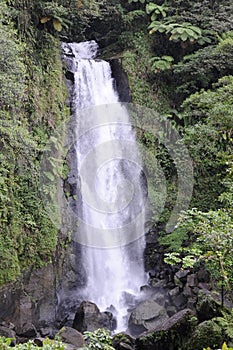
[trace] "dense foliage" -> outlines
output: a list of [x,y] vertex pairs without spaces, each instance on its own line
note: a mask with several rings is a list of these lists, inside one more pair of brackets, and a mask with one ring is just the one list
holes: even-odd
[[100,349],[105,350],[114,350],[114,348],[112,345],[112,338],[109,331],[103,328],[101,328],[92,332],[88,331],[85,331],[84,333],[84,337],[87,344],[85,347],[81,348],[83,350],[96,350]]
[[[1,86],[0,99],[1,110],[0,115],[1,152],[0,175],[0,253],[1,261],[0,284],[13,280],[18,276],[23,269],[33,266],[38,267],[51,260],[55,252],[58,234],[47,216],[38,192],[38,181],[41,152],[48,137],[57,123],[65,118],[67,114],[64,97],[65,87],[63,83],[59,44],[56,38],[48,33],[38,33],[36,29],[31,34],[30,40],[24,38],[24,32],[15,28],[15,16],[19,14],[18,6],[12,7],[2,0],[0,7],[0,30],[1,34],[0,75]],[[26,12],[25,8],[24,20],[26,20]]]
[[[14,349],[21,350],[36,350],[40,349],[45,350],[65,350],[65,345],[61,343],[63,342],[58,341],[54,341],[49,339],[45,339],[42,346],[37,346],[32,339],[31,341],[30,341],[26,343],[14,345]],[[2,337],[0,337],[0,345],[2,350],[5,350],[12,349],[12,341],[14,341],[14,339]]]
[[[203,263],[211,272],[213,277],[231,291],[233,279],[232,258],[233,215],[232,208],[233,197],[232,190],[232,181],[233,165],[232,161],[233,141],[232,59],[233,47],[232,35],[233,23],[233,13],[230,1],[146,1],[129,1],[128,14],[143,11],[147,16],[141,15],[140,25],[135,17],[131,22],[130,31],[121,33],[121,40],[124,44],[123,65],[129,73],[133,101],[142,105],[154,108],[168,118],[183,138],[192,158],[194,170],[194,189],[189,211],[181,216],[179,225],[171,234],[162,233],[160,241],[167,249],[167,262],[185,267],[192,267]],[[158,223],[162,228],[175,204],[176,197],[177,175],[174,170],[174,166],[163,148],[156,141],[149,142],[145,135],[143,142],[156,148],[156,153],[167,179],[168,187],[167,203]],[[148,173],[152,168],[148,162]]]

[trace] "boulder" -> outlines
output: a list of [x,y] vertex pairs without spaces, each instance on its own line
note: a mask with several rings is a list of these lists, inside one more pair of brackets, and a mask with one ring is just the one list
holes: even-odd
[[139,336],[136,340],[136,346],[137,350],[155,350],[168,349],[170,350],[185,349],[185,345],[188,341],[197,323],[197,320],[192,310],[188,309],[184,309],[176,314],[154,329],[150,331],[146,332]]
[[141,302],[133,311],[130,316],[128,326],[131,334],[136,335],[138,335],[144,331],[153,329],[154,328],[158,325],[165,321],[168,317],[168,316],[164,307],[160,305],[153,300],[148,300]]
[[83,335],[75,329],[70,327],[63,327],[57,334],[61,340],[61,341],[70,345],[74,345],[77,348],[83,347],[85,343],[85,341]]
[[83,301],[77,310],[73,323],[73,328],[74,328],[80,332],[89,331],[93,331],[99,328],[106,328],[110,330],[114,330],[116,327],[116,322],[111,312],[100,312],[100,311],[96,304],[93,303],[88,301]]
[[223,342],[222,331],[220,327],[215,323],[211,320],[207,321],[205,321],[199,324],[190,339],[187,345],[187,350],[203,350],[203,348],[209,348],[213,349],[220,348]]
[[187,298],[184,294],[180,293],[181,294],[175,295],[174,296],[170,298],[172,305],[174,305],[178,310],[184,308],[187,302]]
[[190,273],[190,270],[179,270],[179,271],[175,273],[175,277],[181,281],[182,282],[186,282],[188,274]]

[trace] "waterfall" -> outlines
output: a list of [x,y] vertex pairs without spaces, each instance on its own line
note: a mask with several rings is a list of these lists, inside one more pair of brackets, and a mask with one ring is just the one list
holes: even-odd
[[85,287],[81,292],[82,298],[94,302],[102,311],[114,309],[117,320],[117,332],[127,329],[127,315],[130,304],[140,293],[140,286],[146,283],[143,260],[143,254],[145,245],[144,236],[144,228],[145,216],[143,210],[146,195],[143,186],[143,172],[140,157],[133,130],[130,124],[127,108],[119,102],[119,98],[114,86],[114,81],[109,63],[95,58],[99,47],[93,40],[89,42],[63,44],[63,50],[69,54],[74,76],[74,84],[72,105],[75,117],[75,124],[77,139],[75,146],[77,161],[77,168],[81,196],[77,200],[79,223],[78,241],[82,244],[82,259],[86,270],[87,282]]

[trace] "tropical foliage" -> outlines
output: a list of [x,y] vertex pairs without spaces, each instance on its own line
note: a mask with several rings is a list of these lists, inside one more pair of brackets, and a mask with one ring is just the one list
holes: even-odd
[[[45,339],[43,342],[43,345],[39,347],[31,340],[29,342],[22,344],[18,344],[13,347],[14,349],[21,350],[36,350],[40,349],[45,350],[65,350],[65,345],[58,341],[54,341],[49,339]],[[0,345],[2,350],[8,350],[12,349],[12,341],[14,341],[14,339],[2,337],[0,337]]]

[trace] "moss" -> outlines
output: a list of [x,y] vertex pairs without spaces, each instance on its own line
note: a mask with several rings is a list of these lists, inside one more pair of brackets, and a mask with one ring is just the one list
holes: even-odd
[[211,320],[208,321],[205,321],[198,325],[195,331],[187,345],[187,350],[193,350],[194,348],[197,350],[201,350],[204,348],[210,347],[213,349],[219,349],[222,343],[222,334],[221,329],[216,323]]

